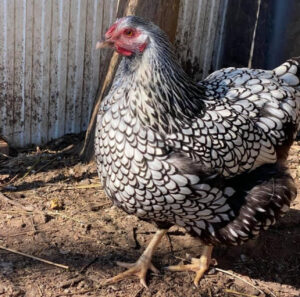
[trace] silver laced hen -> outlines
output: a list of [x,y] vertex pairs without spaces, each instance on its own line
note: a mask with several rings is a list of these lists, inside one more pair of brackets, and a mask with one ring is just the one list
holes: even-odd
[[139,218],[156,224],[158,231],[138,261],[134,264],[118,263],[128,270],[106,281],[110,284],[132,275],[138,276],[144,286],[147,269],[158,271],[150,262],[155,248],[170,226],[177,225],[185,228],[187,232],[201,239],[205,244],[201,259],[193,259],[191,264],[167,267],[172,271],[191,270],[196,272],[194,283],[198,284],[199,280],[210,265],[213,246],[219,244],[240,245],[269,227],[288,210],[291,202],[296,196],[296,188],[285,164],[289,149],[298,132],[300,116],[299,58],[289,60],[274,70],[256,70],[245,68],[228,68],[217,71],[198,84],[188,77],[176,61],[172,48],[165,34],[156,25],[137,17],[129,16],[116,21],[105,35],[105,41],[97,44],[98,48],[111,47],[124,56],[110,92],[104,100],[99,111],[96,132],[95,148],[98,171],[105,191],[115,204],[129,214],[135,215]]

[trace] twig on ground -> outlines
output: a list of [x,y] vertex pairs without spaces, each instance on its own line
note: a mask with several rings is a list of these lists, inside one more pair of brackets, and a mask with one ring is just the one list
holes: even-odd
[[69,187],[66,189],[72,189],[76,188],[77,189],[83,189],[94,188],[98,188],[103,186],[99,183],[93,183],[95,184],[83,185],[78,185],[73,187]]
[[88,268],[97,261],[98,261],[99,257],[95,257],[95,258],[85,265],[83,266],[79,272],[80,273],[81,273],[85,272],[87,268]]
[[234,291],[235,290],[225,289],[225,292],[236,295],[240,296],[249,297],[256,297],[256,296],[240,292]]
[[143,287],[141,288],[135,293],[134,297],[138,297],[143,295],[142,294],[145,288]]
[[44,296],[40,286],[39,283],[37,286],[41,297]]
[[56,158],[54,158],[52,159],[42,166],[35,171],[35,173],[37,173],[41,171],[41,170],[45,168],[56,160]]
[[39,157],[34,163],[27,171],[20,179],[21,180],[22,180],[29,175],[32,170],[40,163],[41,159],[41,157]]
[[32,231],[34,235],[37,231],[37,228],[36,227],[32,216],[30,216],[29,219],[32,225],[33,230]]
[[66,288],[71,287],[77,284],[86,278],[82,277],[83,276],[77,276],[73,278],[63,282],[60,285],[59,283],[59,288]]
[[132,233],[133,241],[135,242],[135,246],[132,248],[136,249],[140,249],[141,246],[137,238],[137,228],[135,227],[132,228]]
[[[254,288],[259,292],[263,294],[265,294],[265,292],[264,292],[259,288],[251,283],[242,278],[234,273],[218,268],[215,268],[216,270],[228,275],[229,275],[240,280],[245,283]],[[272,296],[277,297],[273,292],[272,295]],[[271,292],[270,289],[269,291]]]
[[[32,215],[36,213],[37,214],[42,214],[46,216],[51,216],[51,217],[55,216],[59,216],[63,218],[71,220],[78,223],[82,225],[87,225],[90,223],[86,223],[74,218],[64,214],[57,212],[50,211],[32,210],[27,209],[23,207],[21,211],[13,210],[3,210],[5,211],[0,210],[0,213],[4,213],[21,214],[27,214]],[[12,205],[19,206],[21,205],[15,204]],[[1,192],[0,194],[0,200],[1,198]],[[10,202],[11,200],[7,201]],[[99,205],[102,206],[104,205]],[[109,204],[108,202],[107,204]]]
[[77,291],[78,292],[63,293],[56,295],[57,297],[66,296],[79,295],[88,293],[94,291],[94,289],[87,289],[89,290]]
[[268,291],[268,293],[274,297],[277,297],[277,295],[276,295],[264,284],[262,284],[264,288]]
[[18,178],[19,174],[16,174],[15,176],[2,186],[4,186],[4,187],[8,185],[9,184],[10,184],[16,180]]
[[95,206],[99,208],[101,207],[112,204],[112,202],[110,201],[108,201],[101,204]]
[[50,230],[49,228],[45,228],[43,229],[39,229],[34,231],[32,230],[22,232],[18,233],[12,234],[7,235],[7,237],[15,237],[24,235],[32,233],[36,233],[35,234],[37,233],[49,231],[48,232],[58,231],[56,230],[52,230],[54,229]]
[[60,264],[50,261],[31,255],[21,252],[18,251],[13,249],[7,248],[5,247],[0,245],[0,249],[1,249],[17,254],[30,258],[31,258],[38,261],[51,265],[68,270],[69,268],[68,266]]
[[0,152],[0,157],[7,159],[11,159],[12,157],[6,154]]
[[33,213],[32,211],[20,210],[0,210],[0,214],[14,214],[12,215],[16,214],[21,215],[26,214],[30,215],[28,214],[32,215]]
[[170,250],[173,257],[174,255],[174,247],[173,246],[171,237],[169,233],[165,234],[167,235],[168,242],[170,247]]
[[57,212],[48,211],[44,213],[47,215],[54,216],[60,216],[60,217],[68,219],[81,224],[82,225],[88,225],[88,223],[83,222],[79,220],[64,214]]

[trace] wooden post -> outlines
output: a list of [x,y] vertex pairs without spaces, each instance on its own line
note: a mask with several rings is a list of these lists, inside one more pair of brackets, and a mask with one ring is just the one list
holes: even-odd
[[[154,22],[162,28],[168,35],[171,41],[174,42],[176,33],[180,0],[119,0],[117,11],[117,18],[129,15],[137,15],[150,20]],[[107,73],[103,84],[98,93],[88,128],[86,132],[84,143],[80,152],[80,156],[82,160],[87,162],[91,161],[94,155],[94,135],[98,110],[102,100],[107,94],[110,88],[121,58],[116,52],[114,52],[110,61]]]

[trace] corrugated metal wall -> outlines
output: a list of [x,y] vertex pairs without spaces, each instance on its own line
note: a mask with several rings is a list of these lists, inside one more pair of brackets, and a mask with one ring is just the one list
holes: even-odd
[[[14,146],[23,146],[31,143],[40,144],[68,133],[75,133],[85,130],[88,124],[94,99],[101,80],[105,74],[109,51],[95,51],[96,41],[103,35],[110,24],[115,20],[117,0],[0,0],[0,134],[7,138],[10,144]],[[177,31],[176,48],[180,60],[189,73],[198,78],[206,75],[217,66],[220,49],[222,45],[222,33],[227,1],[211,0],[181,0]]]
[[185,1],[181,1],[179,15],[177,30],[177,37],[175,42],[177,54],[182,65],[188,74],[199,80],[205,77],[214,70],[218,69],[222,52],[222,47],[224,27],[226,12],[226,8],[228,4],[228,0],[202,0],[192,1],[187,0]]

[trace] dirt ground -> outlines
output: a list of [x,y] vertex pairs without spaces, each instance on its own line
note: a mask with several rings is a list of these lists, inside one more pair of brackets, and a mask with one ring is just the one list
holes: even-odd
[[[156,230],[153,226],[126,214],[113,206],[99,186],[95,163],[81,164],[73,149],[81,140],[80,136],[70,135],[53,142],[42,148],[31,148],[21,151],[14,151],[12,157],[0,157],[0,204],[0,296],[24,296],[28,297],[49,296],[129,296],[136,297],[157,296],[207,296],[211,297],[252,296],[300,297],[300,194],[293,203],[290,211],[282,220],[255,240],[241,247],[231,247],[221,246],[214,249],[214,256],[219,263],[201,281],[197,289],[192,283],[194,274],[189,272],[176,273],[164,271],[162,267],[187,261],[191,256],[198,256],[201,251],[201,243],[188,235],[181,229],[174,227],[170,230],[168,237],[163,238],[153,260],[162,273],[158,275],[149,272],[147,281],[150,289],[143,288],[137,279],[130,279],[111,286],[101,286],[102,281],[124,270],[115,264],[116,260],[134,262],[139,256]],[[300,191],[300,140],[292,148],[289,159],[289,167]],[[55,263],[66,265],[69,269],[62,268],[6,250],[8,248]]]

